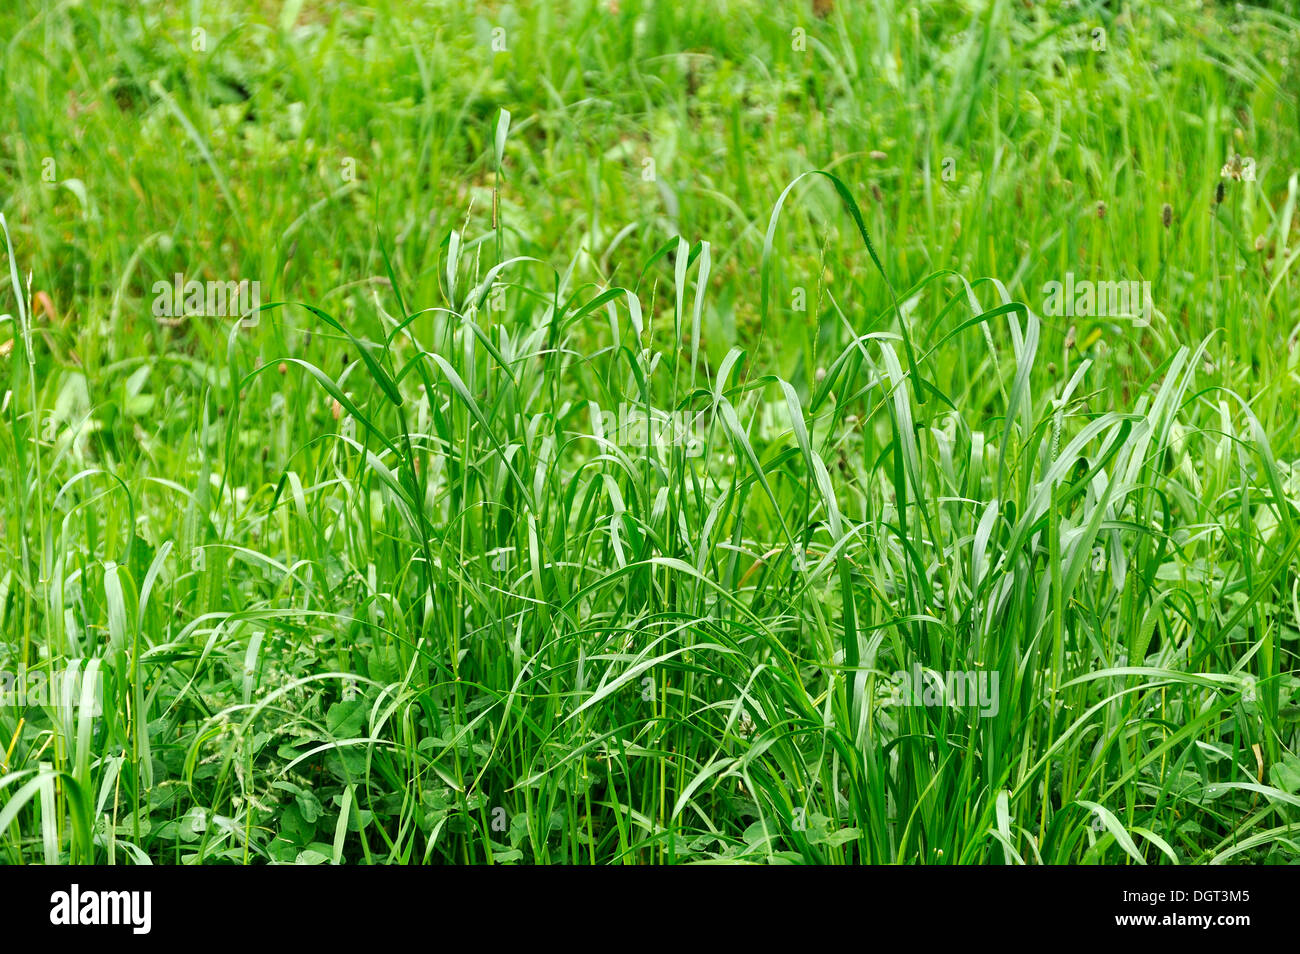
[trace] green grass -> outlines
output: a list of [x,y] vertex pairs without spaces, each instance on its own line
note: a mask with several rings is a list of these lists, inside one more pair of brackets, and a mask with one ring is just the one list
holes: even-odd
[[[102,707],[0,704],[0,858],[8,863],[681,863],[1292,863],[1300,853],[1300,450],[1297,12],[1285,4],[927,2],[806,6],[572,2],[515,7],[229,3],[196,19],[189,3],[19,3],[0,14],[6,106],[0,128],[7,268],[0,283],[0,671],[93,664],[102,678]],[[259,280],[264,307],[251,317],[154,318],[154,282]],[[1152,322],[1047,315],[1044,283],[1150,281]],[[898,705],[891,677],[914,669],[986,675],[990,705]],[[659,440],[638,416],[689,422],[689,440]]]

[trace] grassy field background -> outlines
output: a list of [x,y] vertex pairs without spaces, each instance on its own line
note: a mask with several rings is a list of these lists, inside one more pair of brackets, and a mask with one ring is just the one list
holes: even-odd
[[[7,260],[0,286],[0,672],[0,859],[9,863],[517,862],[1290,863],[1300,857],[1300,439],[1300,216],[1300,20],[1292,4],[1097,2],[668,3],[632,0],[543,4],[11,2],[0,13],[0,178]],[[1051,314],[1046,284],[1149,281],[1150,318]],[[158,282],[258,282],[261,311],[158,315]],[[16,691],[75,662],[92,673],[84,700]],[[897,691],[900,672],[989,690],[983,701]]]

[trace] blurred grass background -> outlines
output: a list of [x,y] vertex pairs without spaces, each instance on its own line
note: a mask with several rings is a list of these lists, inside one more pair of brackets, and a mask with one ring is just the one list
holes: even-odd
[[[92,362],[120,360],[143,346],[153,353],[218,347],[209,327],[160,327],[146,310],[153,281],[172,276],[260,280],[264,299],[338,300],[365,311],[365,284],[383,273],[376,242],[383,235],[414,301],[437,295],[448,232],[484,233],[492,227],[492,139],[499,107],[514,115],[499,209],[507,252],[576,266],[579,280],[630,283],[650,252],[677,233],[716,246],[705,349],[715,362],[733,345],[758,339],[753,285],[768,214],[783,186],[810,167],[835,171],[859,197],[890,277],[900,289],[939,266],[1002,280],[1014,296],[1041,310],[1043,283],[1064,276],[1150,281],[1163,321],[1146,333],[1105,334],[1121,387],[1165,356],[1169,331],[1187,341],[1220,329],[1235,375],[1290,382],[1295,368],[1295,157],[1300,154],[1296,22],[1280,7],[1206,3],[751,3],[375,4],[19,3],[0,13],[7,108],[0,126],[0,171],[9,183],[4,205],[38,289],[48,291],[58,352]],[[791,304],[796,286],[812,301],[802,313],[787,306],[769,334],[796,378],[815,360],[818,291],[877,310],[886,304],[828,190],[782,222],[774,301]],[[1221,170],[1234,154],[1252,159],[1253,183],[1222,178]],[[1071,329],[1059,318],[1046,330],[1048,352],[1059,352]]]

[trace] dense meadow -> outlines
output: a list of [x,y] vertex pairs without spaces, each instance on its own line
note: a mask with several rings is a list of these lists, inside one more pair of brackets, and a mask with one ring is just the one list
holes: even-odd
[[0,844],[3,863],[523,863],[1289,864],[1300,860],[1300,13],[1293,4],[1036,0],[410,2],[7,0],[0,26]]

